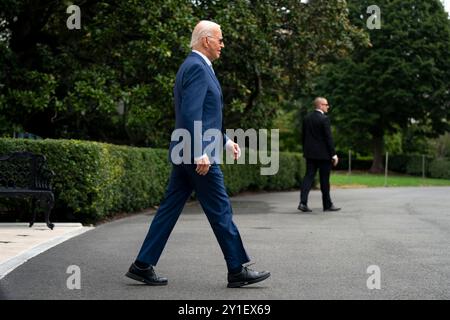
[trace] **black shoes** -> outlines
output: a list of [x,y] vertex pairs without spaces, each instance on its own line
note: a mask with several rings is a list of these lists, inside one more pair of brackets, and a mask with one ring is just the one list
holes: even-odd
[[331,206],[323,210],[324,211],[338,211],[342,209],[340,208],[338,208],[334,206],[334,204],[331,205]]
[[264,280],[270,277],[270,272],[264,271],[260,272],[252,270],[247,267],[243,267],[241,272],[236,274],[232,274],[228,273],[228,283],[227,287],[230,288],[234,288],[241,287],[247,285],[256,283]]
[[298,207],[298,210],[305,212],[312,212],[312,211],[307,205],[300,203]]
[[[298,207],[298,210],[305,212],[312,212],[312,211],[307,205],[300,203]],[[334,204],[331,205],[331,206],[323,210],[324,211],[338,211],[342,209],[334,206]]]
[[148,285],[157,286],[167,285],[168,281],[168,279],[163,277],[158,277],[155,272],[152,266],[149,267],[145,269],[141,269],[138,267],[133,263],[130,267],[128,273],[127,271],[126,276],[134,280],[138,281],[143,282]]
[[[266,279],[270,276],[270,273],[266,271],[259,272],[252,270],[247,267],[243,267],[241,272],[236,274],[228,274],[228,287],[233,288],[240,287],[262,281]],[[133,263],[126,274],[126,276],[134,280],[153,286],[158,286],[167,285],[169,279],[162,277],[158,277],[155,272],[152,266],[151,266],[146,269],[142,269],[138,267]]]

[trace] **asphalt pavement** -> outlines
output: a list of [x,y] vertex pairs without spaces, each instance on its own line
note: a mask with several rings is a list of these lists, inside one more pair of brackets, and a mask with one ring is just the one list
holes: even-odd
[[183,299],[256,300],[345,299],[450,299],[450,187],[445,187],[414,188],[332,189],[332,197],[336,205],[343,208],[338,212],[322,212],[320,191],[311,191],[309,206],[313,209],[313,213],[303,213],[297,210],[299,192],[284,192],[249,194],[233,197],[234,220],[240,231],[245,247],[255,263],[252,268],[259,270],[269,270],[272,275],[268,280],[251,286],[237,289],[227,289],[225,261],[204,213],[196,202],[187,204],[170,238],[156,269],[158,274],[169,278],[169,285],[161,287],[146,286],[123,276],[135,258],[155,212],[149,212],[106,223],[62,243],[30,259],[0,280],[0,299],[118,299],[141,299],[164,300]]

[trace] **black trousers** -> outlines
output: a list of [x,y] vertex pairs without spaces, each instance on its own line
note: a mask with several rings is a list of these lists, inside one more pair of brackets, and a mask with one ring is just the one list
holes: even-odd
[[321,193],[322,191],[322,201],[324,209],[331,207],[332,203],[330,196],[330,182],[329,182],[332,163],[331,164],[331,160],[326,160],[306,159],[306,172],[304,178],[302,182],[300,198],[300,202],[307,205],[309,192],[310,192],[317,170],[319,170]]

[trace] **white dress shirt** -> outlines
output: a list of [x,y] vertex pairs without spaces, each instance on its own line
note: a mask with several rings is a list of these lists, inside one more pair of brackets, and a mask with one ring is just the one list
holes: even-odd
[[192,52],[194,52],[200,55],[210,67],[212,67],[212,63],[208,58],[208,57],[201,52],[197,50],[192,50]]

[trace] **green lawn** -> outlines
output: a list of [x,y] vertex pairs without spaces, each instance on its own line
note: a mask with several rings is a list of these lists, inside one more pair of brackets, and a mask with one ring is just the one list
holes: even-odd
[[[385,178],[384,174],[379,175],[357,172],[350,175],[342,172],[332,172],[331,177],[331,185],[343,187],[347,186],[356,187],[381,187],[385,186]],[[450,180],[444,179],[439,179],[423,178],[414,176],[398,175],[391,173],[389,173],[387,181],[387,186],[393,187],[414,186],[450,186]]]

